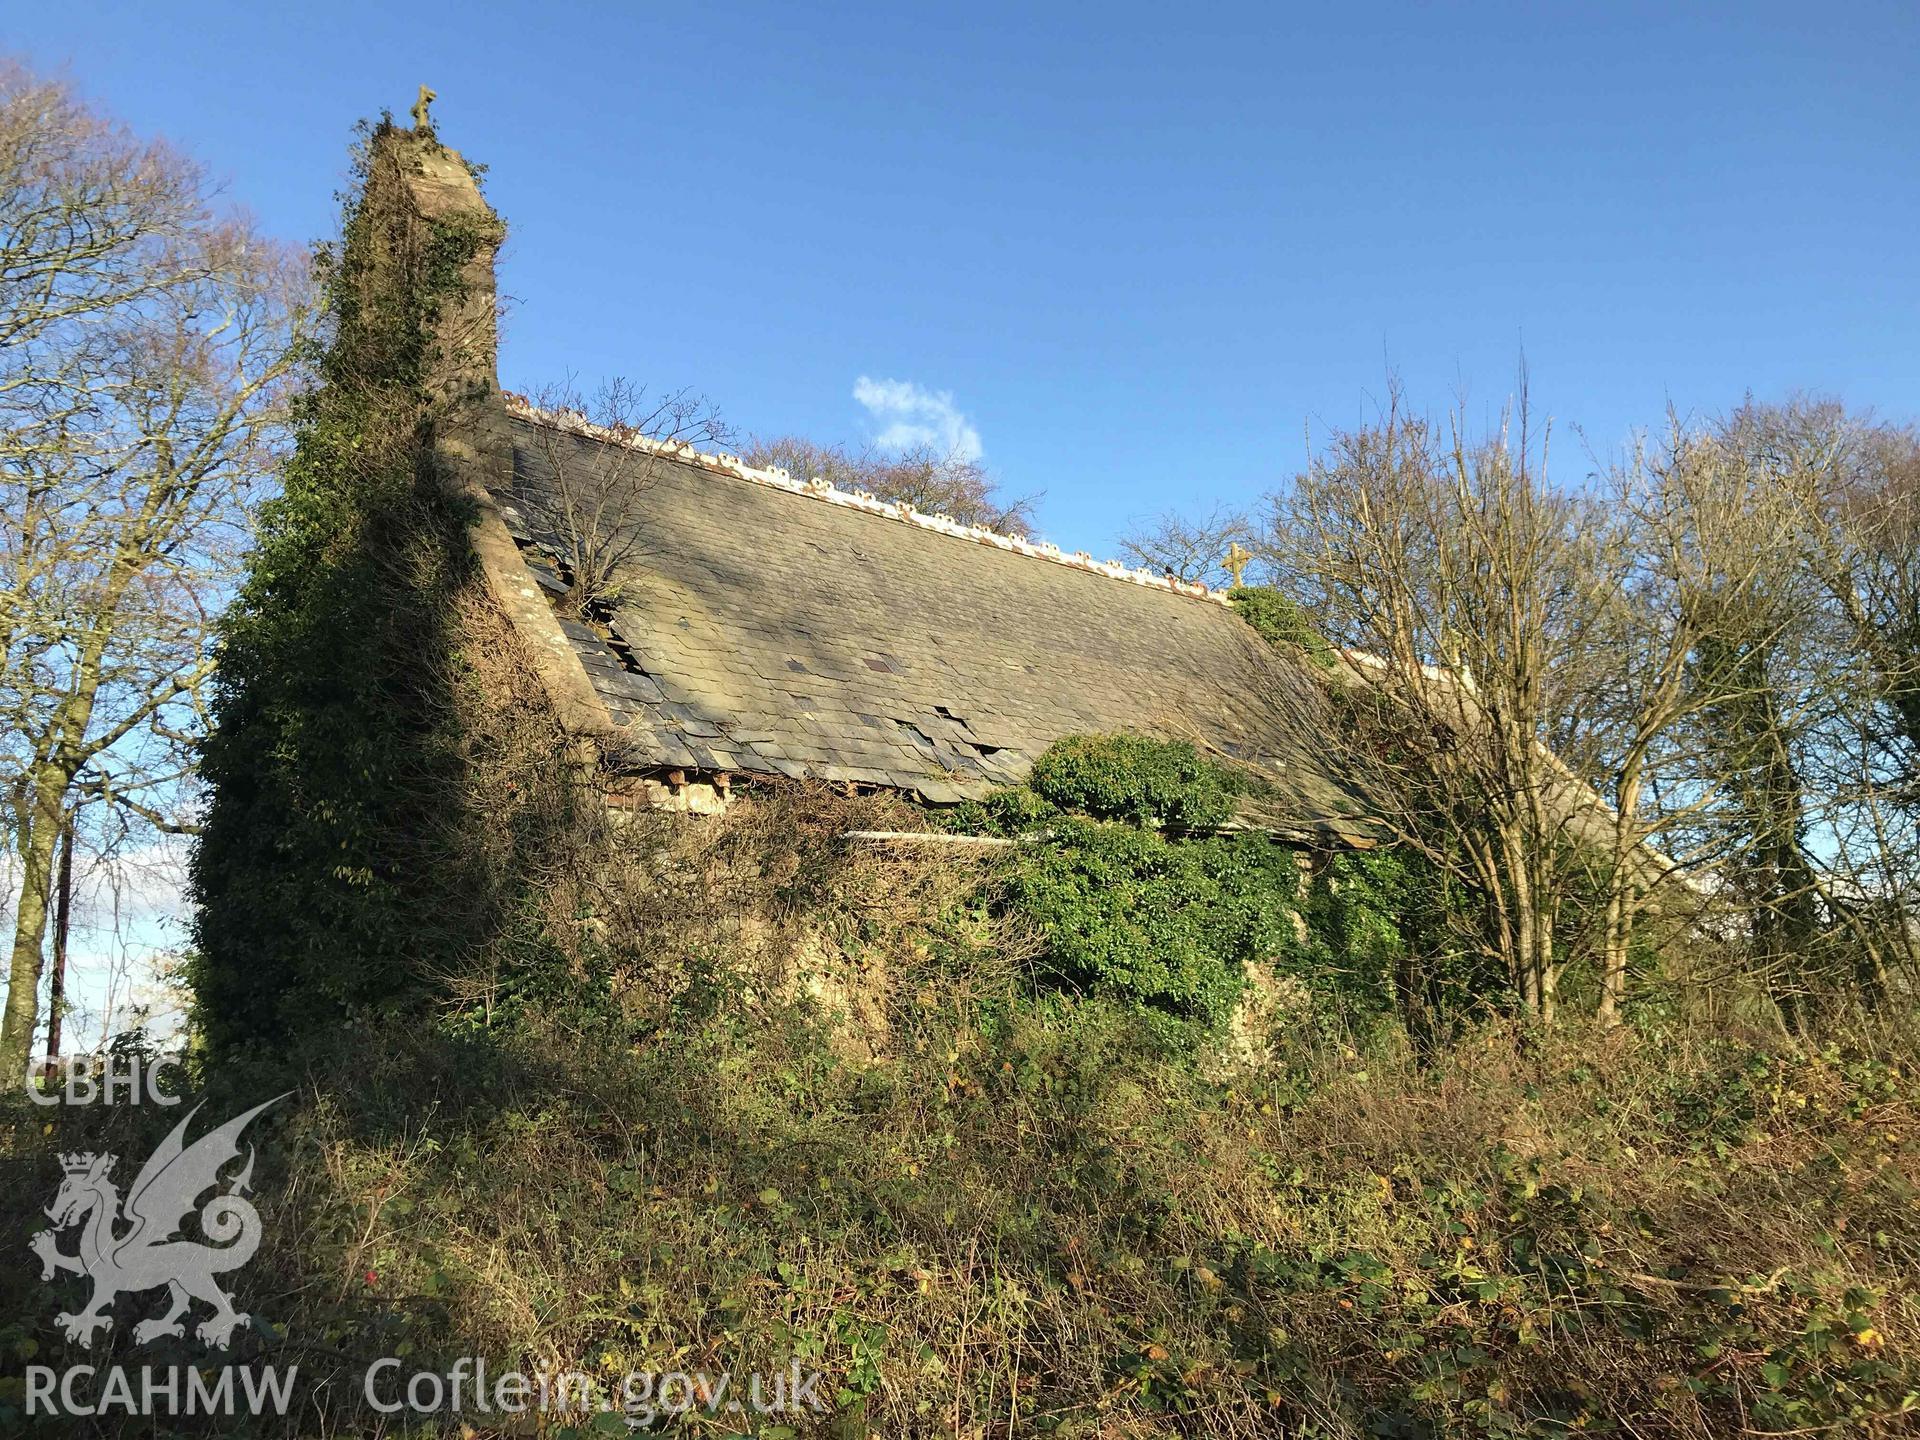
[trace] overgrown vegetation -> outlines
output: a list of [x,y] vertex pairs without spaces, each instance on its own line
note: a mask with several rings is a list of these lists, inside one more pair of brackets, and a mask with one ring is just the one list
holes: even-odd
[[194,867],[198,953],[190,976],[205,1041],[218,1051],[240,1043],[280,1045],[417,1000],[432,980],[468,971],[497,943],[513,943],[522,877],[511,858],[529,809],[473,792],[474,769],[496,737],[476,732],[455,693],[479,589],[462,509],[432,467],[427,434],[437,406],[428,383],[441,354],[432,319],[461,298],[461,271],[491,237],[462,215],[429,222],[416,219],[396,196],[407,151],[388,120],[364,133],[341,245],[318,256],[331,330],[315,362],[320,383],[301,403],[281,496],[266,507],[249,581],[225,618],[212,733],[200,765],[212,798]]
[[1219,826],[1230,817],[1234,797],[1248,787],[1241,774],[1202,758],[1191,744],[1127,735],[1065,737],[1037,759],[1026,785],[1042,799],[1062,809],[1081,811],[1093,818],[1178,830],[1201,830]]
[[1237,612],[1268,643],[1297,653],[1321,669],[1333,669],[1335,659],[1332,647],[1314,626],[1300,605],[1272,586],[1242,586],[1229,589],[1228,595]]
[[1286,884],[1293,879],[1291,858],[1257,836],[1253,844],[1223,839],[1183,843],[1127,826],[1063,818],[1049,841],[1030,846],[1015,860],[1009,898],[1046,938],[1045,975],[1053,984],[1126,998],[1152,1010],[1218,1027],[1228,1018],[1246,982],[1247,966],[1268,963],[1292,943]]
[[1416,851],[1300,853],[1259,830],[1224,830],[1239,797],[1258,788],[1258,780],[1242,768],[1203,756],[1189,743],[1135,735],[1067,736],[1037,759],[1028,782],[959,807],[941,819],[949,828],[1023,839],[1009,866],[1001,903],[1036,929],[1044,946],[1037,974],[1044,985],[1136,1004],[1169,1041],[1189,1049],[1221,1034],[1251,983],[1284,988],[1296,1024],[1369,1035],[1400,1020],[1423,1041],[1476,1015],[1506,1007],[1504,980],[1486,975],[1462,954],[1460,904],[1443,879]]
[[1920,978],[1917,749],[1920,612],[1920,431],[1824,400],[1799,396],[1698,421],[1673,416],[1595,476],[1556,475],[1523,379],[1512,410],[1482,430],[1461,411],[1439,420],[1421,413],[1391,380],[1377,415],[1330,435],[1301,471],[1250,514],[1218,509],[1204,522],[1170,515],[1130,541],[1130,552],[1180,573],[1218,575],[1228,552],[1272,586],[1231,591],[1237,609],[1269,640],[1318,661],[1348,721],[1318,738],[1335,768],[1375,774],[1383,827],[1442,874],[1479,913],[1474,936],[1523,1003],[1549,1022],[1569,1011],[1617,1025],[1634,1004],[1659,1001],[1674,970],[1645,962],[1691,929],[1744,938],[1720,954],[1738,990],[1793,1026],[1897,996],[1910,1005]]
[[[456,1357],[482,1354],[495,1369],[541,1359],[616,1379],[630,1368],[776,1373],[795,1359],[822,1372],[827,1414],[778,1418],[801,1432],[1404,1436],[1783,1433],[1906,1434],[1916,1398],[1920,1088],[1910,1034],[1869,1031],[1819,1044],[1683,1025],[1590,1036],[1487,1024],[1423,1064],[1391,1039],[1283,1023],[1252,1057],[1170,1048],[1137,1006],[1102,997],[1035,999],[1023,927],[984,868],[824,845],[871,803],[797,794],[702,825],[628,833],[609,853],[648,876],[677,876],[670,895],[636,884],[632,902],[683,923],[578,935],[584,971],[536,996],[447,1006],[439,1023],[336,1033],[260,1160],[270,1244],[249,1270],[242,1299],[274,1328],[247,1341],[239,1358],[295,1362],[336,1408],[303,1412],[301,1434],[366,1433],[367,1415],[339,1406],[376,1356],[444,1374]],[[175,1111],[55,1111],[48,1146],[142,1152]],[[9,1354],[65,1363],[43,1326],[68,1290],[5,1267]],[[51,1161],[16,1168],[0,1246],[23,1246]],[[211,1073],[213,1111],[252,1101],[252,1076]]]

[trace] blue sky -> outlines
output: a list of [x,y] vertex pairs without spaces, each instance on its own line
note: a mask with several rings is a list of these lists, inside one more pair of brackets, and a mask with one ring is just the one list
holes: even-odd
[[1920,130],[1911,99],[1920,60],[1920,8],[1910,3],[1679,5],[655,5],[156,4],[13,6],[0,42],[203,157],[274,232],[305,239],[331,229],[351,122],[435,85],[442,136],[490,168],[489,193],[510,224],[503,379],[519,389],[574,373],[701,388],[744,430],[860,441],[905,418],[855,401],[861,376],[951,395],[948,434],[967,433],[1014,492],[1045,491],[1040,522],[1049,539],[1105,552],[1133,516],[1259,493],[1301,463],[1307,428],[1352,422],[1396,366],[1418,404],[1496,411],[1524,346],[1538,403],[1556,419],[1560,473],[1574,479],[1590,465],[1569,426],[1604,454],[1671,402],[1697,412],[1808,387],[1904,417],[1920,406]]

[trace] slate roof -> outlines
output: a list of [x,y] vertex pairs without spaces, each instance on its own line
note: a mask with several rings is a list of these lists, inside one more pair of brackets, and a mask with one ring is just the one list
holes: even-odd
[[622,474],[621,517],[638,535],[621,596],[600,628],[562,617],[562,627],[634,759],[643,766],[824,779],[899,789],[944,804],[1023,779],[1034,759],[1061,735],[1128,730],[1188,737],[1253,765],[1273,783],[1254,820],[1282,830],[1356,832],[1363,799],[1323,765],[1317,738],[1330,721],[1316,686],[1294,661],[1263,644],[1232,610],[1202,590],[1071,558],[1016,551],[945,521],[916,516],[729,462],[648,445],[641,469],[618,441],[571,431],[523,409],[511,414],[512,488],[493,497],[531,572],[551,593],[563,592],[552,516],[556,460],[569,476]]

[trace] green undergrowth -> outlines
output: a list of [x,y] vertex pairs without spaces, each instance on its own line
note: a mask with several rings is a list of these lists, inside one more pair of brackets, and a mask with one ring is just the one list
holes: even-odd
[[[381,1032],[311,1069],[295,1105],[268,1127],[258,1175],[270,1241],[244,1282],[242,1302],[273,1325],[245,1351],[344,1375],[382,1354],[431,1370],[477,1353],[499,1368],[544,1358],[613,1378],[631,1369],[821,1370],[829,1414],[783,1419],[793,1433],[1389,1436],[1906,1434],[1913,1424],[1920,1259],[1920,1090],[1906,1042],[1884,1036],[1805,1050],[1760,1037],[1471,1035],[1423,1068],[1396,1051],[1303,1041],[1250,1064],[1211,1067],[1171,1056],[1130,1007],[1101,1000],[1029,1002],[986,949],[987,921],[966,908],[896,932],[882,1053],[849,1059],[817,1003],[767,1000],[738,978],[694,981],[655,1022],[577,1009],[496,1033],[473,1028]],[[70,1110],[13,1118],[6,1250],[23,1255],[30,1207],[57,1179],[52,1151],[149,1144],[165,1113]],[[90,1361],[52,1336],[44,1319],[72,1295],[5,1267],[0,1407],[17,1400],[19,1363]],[[300,1433],[364,1433],[314,1412]],[[219,1080],[209,1098],[217,1112],[247,1099]],[[852,949],[882,938],[856,922],[842,939]],[[695,1416],[674,1433],[736,1433]]]
[[1257,830],[1228,830],[1237,798],[1258,788],[1259,780],[1241,767],[1201,754],[1191,743],[1120,734],[1067,736],[1038,758],[1027,782],[955,808],[941,819],[948,828],[1018,839],[1002,902],[1036,928],[1044,947],[1034,973],[1040,988],[1111,997],[1137,1007],[1145,1023],[1178,1048],[1201,1043],[1227,1026],[1249,989],[1278,985],[1295,1021],[1344,1033],[1377,1034],[1410,1014],[1433,1026],[1473,1014],[1493,990],[1461,952],[1446,907],[1450,885],[1411,851],[1339,851],[1307,855]]

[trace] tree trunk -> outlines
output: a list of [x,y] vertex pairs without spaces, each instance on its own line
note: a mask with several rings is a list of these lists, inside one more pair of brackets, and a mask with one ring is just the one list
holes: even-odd
[[1631,937],[1631,926],[1617,860],[1615,874],[1610,880],[1602,952],[1602,983],[1596,1016],[1603,1028],[1613,1028],[1621,1023],[1626,990],[1628,956]]
[[1557,915],[1557,901],[1551,905],[1541,903],[1537,898],[1541,886],[1535,884],[1534,915],[1537,933],[1533,944],[1538,974],[1539,1015],[1544,1023],[1552,1024],[1557,1016],[1557,988],[1561,967],[1556,957],[1554,926]]
[[1633,763],[1621,783],[1616,802],[1613,846],[1610,861],[1602,952],[1601,987],[1596,1017],[1604,1028],[1613,1028],[1621,1023],[1627,988],[1627,970],[1635,918],[1632,863],[1639,839],[1632,827],[1633,819],[1638,813],[1641,782],[1638,765]]
[[24,1084],[37,1020],[38,989],[42,973],[53,864],[61,827],[59,823],[67,786],[66,778],[45,767],[34,780],[30,807],[20,816],[16,831],[22,874],[9,973],[9,987],[0,1036],[0,1084]]
[[1542,1002],[1540,958],[1536,949],[1537,931],[1534,902],[1524,860],[1515,855],[1509,845],[1509,872],[1514,920],[1515,951],[1511,960],[1518,977],[1518,988],[1527,1007],[1537,1012]]
[[138,571],[141,547],[150,542],[152,498],[145,511],[122,526],[104,587],[72,668],[73,688],[50,718],[47,743],[27,773],[30,801],[23,801],[16,828],[23,873],[4,1018],[0,1023],[0,1076],[25,1077],[34,1034],[55,848],[67,817],[69,792],[82,765],[117,738],[114,734],[88,739],[102,677],[102,659],[113,638],[119,604]]
[[48,1057],[59,1057],[62,1048],[66,973],[71,914],[74,819],[70,814],[63,825],[55,895],[52,971],[49,990],[48,1035],[45,1052]]

